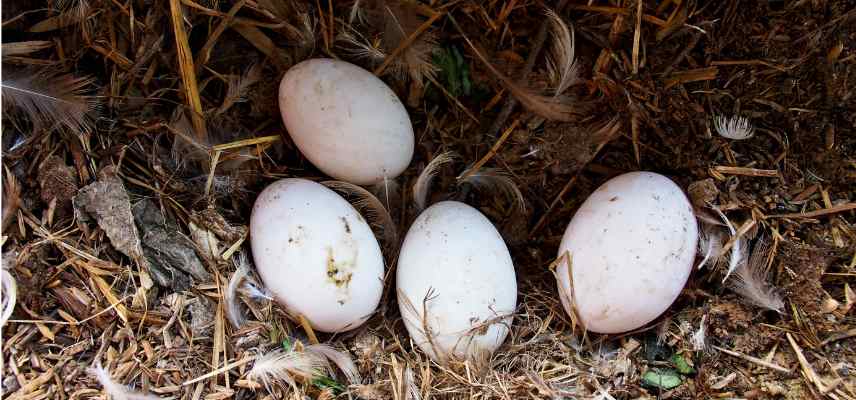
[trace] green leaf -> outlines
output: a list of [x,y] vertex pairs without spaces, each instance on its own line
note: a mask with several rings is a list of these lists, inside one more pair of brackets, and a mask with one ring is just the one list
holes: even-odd
[[673,354],[671,361],[676,368],[679,373],[685,375],[692,374],[696,372],[692,367],[681,354]]
[[329,389],[336,395],[337,395],[345,391],[345,386],[329,377],[325,376],[321,376],[313,379],[312,384],[320,389]]
[[642,379],[642,383],[647,386],[668,390],[672,389],[680,385],[683,381],[682,377],[674,370],[670,369],[664,370],[656,370],[652,369],[643,374]]
[[438,78],[449,93],[456,97],[463,95],[470,95],[472,88],[472,84],[469,74],[469,67],[459,50],[455,46],[444,47],[435,52],[433,58],[433,63],[439,70]]

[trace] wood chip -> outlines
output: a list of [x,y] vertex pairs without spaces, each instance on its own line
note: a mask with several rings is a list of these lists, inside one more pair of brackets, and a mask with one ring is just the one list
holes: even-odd
[[792,213],[768,215],[764,218],[812,218],[852,210],[856,210],[856,202],[852,202],[831,207],[804,213]]
[[712,168],[717,172],[727,175],[736,175],[758,177],[764,177],[775,178],[779,176],[778,171],[774,170],[759,169],[742,167],[722,166],[716,166]]

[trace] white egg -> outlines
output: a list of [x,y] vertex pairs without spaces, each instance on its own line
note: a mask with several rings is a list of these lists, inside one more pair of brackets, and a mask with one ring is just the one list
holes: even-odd
[[284,123],[291,137],[304,156],[323,172],[334,178],[361,185],[375,184],[387,178],[394,178],[404,171],[409,164],[414,150],[414,134],[407,111],[396,95],[384,82],[368,71],[347,62],[330,59],[310,59],[295,65],[286,72],[279,86],[279,106]]
[[433,359],[441,362],[451,357],[463,359],[491,353],[499,347],[506,337],[516,307],[517,287],[512,260],[502,238],[490,221],[476,209],[460,202],[446,201],[434,204],[419,215],[407,233],[400,252],[397,273],[398,304],[406,327],[413,341]]
[[256,200],[252,212],[250,226],[252,251],[256,267],[265,285],[290,314],[304,316],[315,330],[327,332],[341,332],[355,328],[364,322],[376,309],[382,294],[384,267],[381,249],[370,227],[354,207],[332,190],[320,184],[302,179],[285,179],[275,182],[263,190]]
[[560,247],[559,257],[568,252],[572,260],[573,289],[570,285],[567,262],[560,263],[557,272],[560,295],[566,310],[570,313],[567,295],[573,293],[577,313],[588,330],[600,333],[620,333],[641,327],[655,319],[671,305],[680,293],[690,274],[695,255],[698,236],[697,225],[691,205],[682,190],[667,177],[652,172],[631,172],[613,178],[595,190],[579,208],[565,231]]

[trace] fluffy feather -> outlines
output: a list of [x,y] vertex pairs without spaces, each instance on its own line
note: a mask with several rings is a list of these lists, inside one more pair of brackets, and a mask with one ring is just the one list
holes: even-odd
[[240,309],[239,302],[237,295],[237,291],[242,282],[249,272],[249,263],[245,254],[242,252],[237,255],[235,262],[237,269],[229,280],[226,291],[224,296],[226,304],[226,316],[235,328],[240,328],[245,321],[244,316]]
[[[731,255],[729,259],[728,268],[724,278],[722,282],[724,283],[730,276],[733,272],[746,263],[748,255],[745,241],[742,237],[738,237],[734,242],[731,249]],[[735,228],[732,223],[718,207],[712,207],[714,211],[718,214],[725,224],[733,238],[737,233]]]
[[87,77],[76,77],[70,74],[62,75],[53,75],[34,73],[18,72],[9,77],[2,80],[3,105],[5,110],[7,104],[14,107],[14,111],[26,116],[34,124],[40,124],[52,129],[58,126],[62,126],[77,134],[91,131],[93,127],[93,120],[90,113],[96,110],[98,104],[93,97],[87,95],[95,78]]
[[561,17],[552,10],[547,10],[546,15],[551,25],[551,30],[553,38],[548,64],[549,74],[555,88],[555,96],[558,96],[566,90],[577,81],[579,73],[579,65],[576,61],[575,56],[575,34],[573,28],[568,26]]
[[507,90],[525,107],[530,111],[540,116],[549,120],[565,121],[566,122],[574,120],[579,111],[575,109],[567,97],[561,96],[543,96],[532,89],[516,83],[510,78],[496,68],[483,53],[463,32],[460,28],[456,25],[463,38],[476,56]]
[[742,140],[747,139],[753,136],[755,128],[753,127],[748,118],[736,115],[729,118],[723,115],[717,115],[714,119],[714,126],[718,134],[723,137],[734,140]]
[[784,303],[777,289],[768,282],[767,256],[769,247],[765,239],[761,237],[755,245],[748,263],[744,263],[737,268],[735,278],[731,280],[730,286],[734,291],[742,296],[750,303],[756,306],[781,313],[784,307]]
[[378,65],[382,63],[386,55],[380,47],[380,43],[372,43],[356,30],[352,30],[352,32],[343,32],[336,37],[336,41],[343,44],[344,52],[357,59],[367,60],[374,65]]
[[519,207],[521,212],[525,212],[525,198],[512,178],[505,174],[495,169],[485,168],[481,168],[473,172],[467,171],[461,174],[463,177],[458,183],[469,183],[478,189],[493,192],[498,192],[508,197],[515,206]]
[[54,0],[54,8],[60,12],[62,17],[69,20],[77,23],[81,23],[80,27],[88,32],[92,28],[92,24],[87,22],[87,16],[89,15],[92,8],[90,4],[89,0]]
[[[385,53],[390,54],[415,32],[422,23],[422,19],[418,15],[417,6],[415,2],[404,0],[393,0],[389,1],[380,1],[383,13],[383,20],[385,24],[383,36],[383,42]],[[424,76],[434,76],[436,69],[432,61],[433,55],[437,48],[437,42],[430,30],[422,33],[399,54],[390,65],[391,69],[398,75],[407,75],[413,81],[421,84]]]
[[181,170],[191,162],[206,162],[209,160],[211,145],[209,142],[199,138],[194,133],[190,120],[185,112],[178,111],[174,116],[172,121],[169,126],[170,131],[176,135],[171,151],[172,159],[175,164],[177,169]]
[[720,262],[720,254],[722,250],[722,236],[719,230],[713,226],[705,225],[699,230],[698,251],[704,255],[702,259],[698,264],[696,268],[700,270],[702,268],[709,262],[715,266]]
[[372,189],[373,193],[375,193],[378,198],[382,200],[387,210],[391,210],[394,204],[399,204],[401,200],[400,193],[400,188],[398,182],[384,177],[383,181],[376,184]]
[[349,14],[348,25],[354,25],[355,22],[364,23],[365,21],[361,6],[361,0],[355,0],[352,5]]
[[272,294],[264,287],[259,285],[255,282],[249,278],[245,278],[245,282],[240,288],[243,293],[253,299],[258,301],[263,300],[273,300]]
[[429,196],[431,183],[441,167],[454,161],[454,152],[445,152],[434,157],[419,175],[412,189],[415,203],[419,211],[423,210],[427,205],[427,200]]
[[315,23],[311,16],[308,12],[299,14],[300,20],[300,29],[297,37],[299,38],[298,43],[304,49],[313,49],[317,40],[315,32]]
[[101,385],[106,393],[114,400],[160,400],[160,397],[153,395],[144,394],[133,391],[126,387],[114,381],[109,372],[98,363],[89,369],[89,373],[95,377]]
[[303,379],[310,379],[324,374],[327,364],[325,359],[319,357],[315,354],[291,350],[287,351],[278,349],[257,357],[253,367],[247,375],[249,379],[260,382],[270,391],[275,382],[285,382],[297,391],[297,384],[295,377]]
[[357,367],[350,356],[347,353],[337,350],[330,346],[325,344],[307,345],[304,351],[316,354],[325,358],[330,361],[342,371],[350,385],[356,385],[360,384],[362,380]]
[[698,329],[693,334],[691,338],[691,343],[694,351],[707,351],[706,326],[706,315],[703,315]]
[[394,246],[397,244],[397,229],[394,221],[388,211],[380,200],[369,191],[357,185],[341,181],[326,181],[321,183],[332,189],[339,191],[356,198],[354,205],[357,209],[364,210],[366,219],[382,231],[382,236],[387,245]]
[[224,113],[235,104],[246,101],[245,97],[249,88],[261,79],[261,68],[259,64],[253,64],[240,75],[229,75],[227,82],[227,93],[220,107],[214,112],[217,115]]
[[16,305],[17,295],[17,287],[15,279],[7,268],[6,263],[13,262],[16,256],[13,252],[3,254],[3,264],[1,269],[0,267],[0,280],[2,284],[2,291],[0,291],[2,307],[2,312],[0,312],[0,326],[4,326],[12,314]]

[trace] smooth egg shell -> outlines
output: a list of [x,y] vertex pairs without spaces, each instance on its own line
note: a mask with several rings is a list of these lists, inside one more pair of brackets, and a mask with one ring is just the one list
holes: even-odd
[[295,65],[286,72],[279,86],[279,106],[284,123],[292,139],[304,156],[321,171],[334,178],[361,185],[368,185],[380,182],[385,178],[395,178],[409,165],[414,149],[414,134],[407,111],[396,95],[384,82],[368,71],[347,62],[329,59],[310,59]]
[[568,294],[573,293],[577,312],[587,330],[602,333],[618,333],[638,328],[654,320],[670,306],[680,293],[690,274],[695,255],[698,232],[693,210],[686,196],[676,184],[667,177],[652,172],[632,172],[615,177],[596,189],[580,207],[565,231],[560,247],[559,258],[568,251],[572,260],[573,289],[570,285],[567,262],[560,263],[557,272],[560,295],[566,310],[570,313]]
[[[406,327],[413,341],[427,354],[438,362],[451,356],[462,359],[494,351],[504,341],[511,323],[511,315],[516,308],[517,286],[511,257],[502,238],[490,221],[477,210],[461,202],[445,201],[434,204],[419,215],[407,233],[400,252],[397,273],[398,303]],[[423,303],[427,310],[427,325],[431,333],[431,343],[423,330]]]
[[364,322],[375,310],[382,294],[384,265],[380,247],[370,227],[354,207],[332,190],[320,184],[302,179],[284,179],[273,183],[261,192],[253,207],[250,225],[252,251],[256,267],[265,285],[291,315],[302,314],[315,330],[327,332],[340,332],[355,328]]

